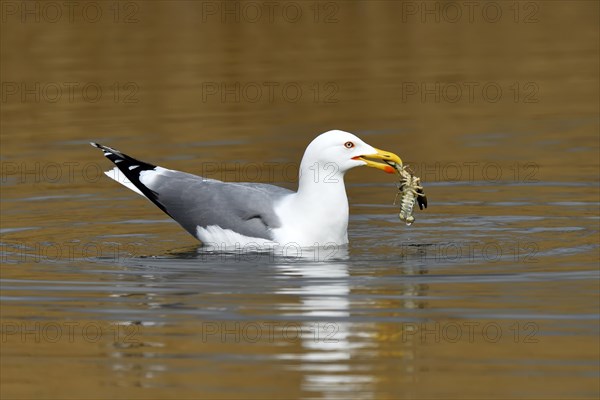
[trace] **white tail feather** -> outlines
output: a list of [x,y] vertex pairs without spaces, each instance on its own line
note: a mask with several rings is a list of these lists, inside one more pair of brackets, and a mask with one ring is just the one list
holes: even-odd
[[125,174],[120,171],[116,166],[112,169],[104,172],[107,176],[128,188],[142,196],[146,197],[125,175]]

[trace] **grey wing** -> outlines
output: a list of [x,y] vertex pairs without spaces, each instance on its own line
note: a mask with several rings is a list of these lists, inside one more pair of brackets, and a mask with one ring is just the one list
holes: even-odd
[[107,173],[111,178],[146,197],[176,221],[192,235],[197,238],[197,227],[216,225],[224,229],[230,229],[242,235],[272,240],[270,230],[280,226],[280,221],[274,210],[275,201],[294,192],[272,185],[256,183],[228,183],[173,170],[166,169],[133,158],[112,148],[95,143],[90,143],[95,147],[101,149],[106,157],[115,164],[115,168]]
[[204,227],[216,225],[224,229],[230,229],[242,235],[267,239],[272,239],[270,230],[280,226],[280,221],[274,210],[274,204],[276,200],[293,192],[272,185],[243,183],[229,183],[205,178],[177,171],[167,170],[156,175],[148,186],[156,195],[159,202],[165,207],[165,211],[185,229],[196,237],[197,226]]

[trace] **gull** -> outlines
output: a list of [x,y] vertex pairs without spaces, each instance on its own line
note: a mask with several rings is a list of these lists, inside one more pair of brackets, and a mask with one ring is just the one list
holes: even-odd
[[224,182],[158,166],[135,159],[115,149],[92,142],[91,145],[102,150],[107,158],[116,165],[104,174],[151,201],[205,246],[223,246],[228,248],[250,244],[282,246],[292,244],[302,247],[316,247],[334,244],[343,245],[348,243],[348,230],[349,208],[344,181],[345,173],[354,167],[369,166],[390,173],[397,172],[392,163],[402,166],[402,161],[396,154],[373,147],[351,133],[339,130],[332,130],[319,135],[307,146],[300,164],[298,188],[296,192],[270,184],[243,182]]

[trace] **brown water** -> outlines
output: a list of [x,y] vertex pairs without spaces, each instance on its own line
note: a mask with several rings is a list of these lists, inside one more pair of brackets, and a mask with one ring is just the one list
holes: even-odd
[[[472,14],[462,2],[274,2],[272,15],[262,3],[186,2],[79,2],[73,13],[39,2],[2,2],[1,40],[2,283],[1,398],[597,398],[599,394],[599,138],[599,82],[598,3],[593,1],[473,2]],[[393,205],[394,178],[369,168],[350,172],[346,178],[351,207],[350,246],[296,254],[257,253],[248,248],[231,254],[203,253],[198,243],[147,201],[100,175],[110,164],[86,143],[93,139],[159,165],[228,180],[253,180],[294,187],[297,164],[307,143],[320,132],[335,128],[354,132],[374,146],[398,153],[423,178],[430,206],[410,229],[399,222]]]

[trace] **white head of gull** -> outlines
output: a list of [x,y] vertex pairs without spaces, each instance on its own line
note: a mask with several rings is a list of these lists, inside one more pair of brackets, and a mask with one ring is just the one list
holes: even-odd
[[298,191],[284,198],[276,206],[275,210],[282,222],[282,227],[273,230],[275,240],[280,243],[297,243],[302,246],[321,246],[332,243],[343,244],[348,242],[347,230],[349,215],[349,208],[344,181],[345,173],[353,168],[366,165],[382,169],[392,174],[396,170],[386,163],[375,163],[363,157],[386,159],[400,163],[399,156],[377,149],[366,143],[352,133],[338,130],[322,133],[308,145],[300,165]]

